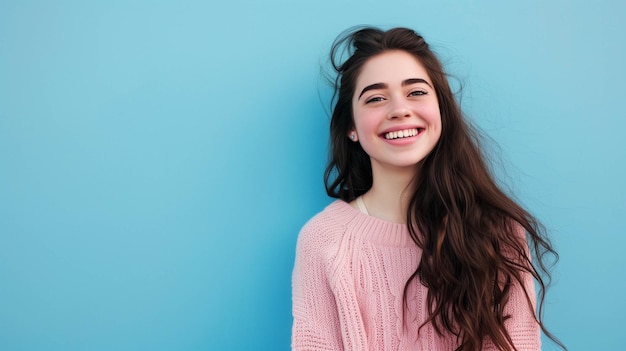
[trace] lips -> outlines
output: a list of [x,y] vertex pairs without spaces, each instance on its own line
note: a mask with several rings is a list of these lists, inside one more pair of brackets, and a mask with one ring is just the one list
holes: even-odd
[[418,135],[423,128],[409,128],[407,129],[399,130],[387,132],[382,134],[382,137],[388,140],[391,140],[405,138],[414,136]]

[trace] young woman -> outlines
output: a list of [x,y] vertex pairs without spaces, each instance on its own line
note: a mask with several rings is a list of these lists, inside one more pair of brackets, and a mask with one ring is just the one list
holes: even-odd
[[[386,31],[365,27],[340,37],[331,48],[331,61],[336,71],[334,107],[331,124],[331,158],[325,176],[327,194],[338,199],[307,223],[299,235],[293,278],[293,312],[292,349],[300,350],[540,350],[541,313],[535,313],[536,302],[534,282],[538,281],[542,305],[545,285],[540,272],[546,274],[545,253],[557,256],[534,218],[502,191],[494,181],[481,153],[477,136],[464,119],[451,91],[441,64],[422,37],[410,29],[397,28]],[[349,57],[341,63],[338,57],[347,52]]]

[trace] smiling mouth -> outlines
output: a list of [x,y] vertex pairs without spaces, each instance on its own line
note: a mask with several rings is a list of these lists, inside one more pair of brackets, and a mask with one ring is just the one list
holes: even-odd
[[420,128],[411,128],[413,129],[408,129],[390,132],[384,134],[383,137],[388,140],[390,140],[404,138],[410,137],[418,135],[421,130]]

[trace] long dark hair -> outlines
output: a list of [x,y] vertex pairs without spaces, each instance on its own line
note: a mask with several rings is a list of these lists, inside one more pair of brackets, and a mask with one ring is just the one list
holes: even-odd
[[[402,50],[414,56],[423,65],[432,81],[438,99],[443,133],[434,149],[419,165],[407,214],[407,223],[412,239],[423,251],[420,263],[405,286],[404,296],[406,301],[407,287],[416,278],[428,288],[427,303],[429,314],[425,324],[431,322],[438,333],[450,332],[460,340],[459,351],[481,350],[484,338],[489,338],[500,350],[515,350],[512,340],[503,323],[508,317],[504,311],[513,284],[522,287],[530,309],[544,333],[562,347],[565,347],[545,329],[541,318],[546,288],[550,280],[547,262],[558,260],[558,256],[537,220],[501,190],[494,180],[481,152],[479,134],[465,120],[448,82],[447,76],[439,60],[422,37],[412,30],[404,28],[396,28],[386,31],[370,27],[353,29],[342,34],[333,44],[330,57],[335,72],[332,119],[330,130],[331,155],[325,174],[325,182],[328,195],[349,202],[368,191],[372,185],[372,171],[369,157],[358,143],[351,142],[347,136],[353,125],[352,102],[356,81],[365,61],[388,50]],[[532,275],[539,286],[539,307],[536,314],[533,305],[535,291],[527,291],[523,277],[526,273]]]

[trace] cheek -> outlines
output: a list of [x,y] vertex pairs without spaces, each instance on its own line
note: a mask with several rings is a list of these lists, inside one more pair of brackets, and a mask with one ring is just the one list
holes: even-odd
[[422,116],[426,119],[428,123],[440,132],[441,132],[442,126],[441,114],[439,108],[438,104],[434,104],[428,108]]
[[355,111],[353,119],[354,119],[355,127],[358,133],[363,134],[358,136],[360,137],[365,136],[366,132],[368,134],[376,129],[376,119],[372,113],[366,113],[362,111]]
[[424,116],[429,119],[428,120],[429,123],[437,124],[441,124],[441,114],[438,103],[433,103],[428,105],[426,109],[424,111]]
[[442,129],[442,124],[441,117],[437,114],[436,118],[435,119],[432,124],[435,128],[436,132],[436,140],[439,141],[440,137],[441,139]]
[[434,115],[432,123],[433,125],[437,126],[437,128],[441,133],[442,126],[442,122],[441,117],[439,113],[439,111],[436,111],[438,112]]
[[441,113],[438,104],[432,104],[422,111],[422,117],[425,121],[425,122],[429,124],[434,133],[437,143],[441,137],[442,131],[442,122]]

